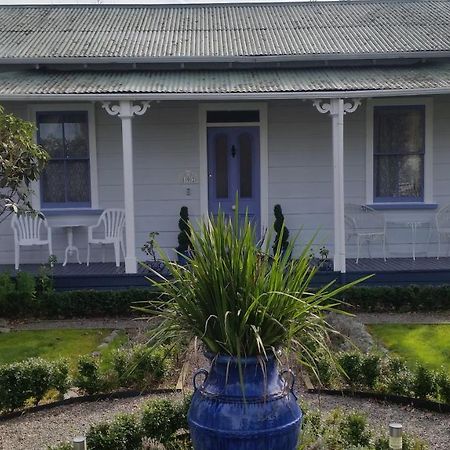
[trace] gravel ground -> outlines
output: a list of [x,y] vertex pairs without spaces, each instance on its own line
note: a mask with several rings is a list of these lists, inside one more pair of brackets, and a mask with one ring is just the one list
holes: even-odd
[[[103,420],[109,420],[116,414],[120,412],[138,412],[141,406],[150,396],[144,396],[136,398],[105,401],[66,406],[30,414],[4,422],[0,422],[0,450],[40,450],[45,449],[47,445],[65,441],[75,436],[85,434],[90,424],[96,423]],[[376,429],[387,428],[389,422],[396,421],[403,423],[404,429],[421,437],[430,443],[433,450],[449,450],[450,434],[450,414],[442,414],[419,410],[397,405],[381,403],[369,400],[334,396],[328,396],[305,393],[300,398],[312,407],[326,411],[339,407],[346,411],[353,410],[363,411],[367,413],[372,427]],[[174,395],[170,397],[178,399],[179,395]]]
[[70,440],[74,437],[85,434],[90,425],[101,421],[110,420],[118,413],[129,413],[138,412],[145,401],[154,396],[149,395],[138,397],[69,405],[29,414],[0,423],[0,450],[39,450],[46,449],[48,445],[52,445]]
[[322,411],[327,411],[339,407],[346,411],[356,410],[367,414],[369,423],[375,430],[380,429],[387,429],[390,422],[398,422],[402,423],[405,431],[420,437],[429,443],[432,450],[450,450],[450,414],[442,414],[389,403],[383,403],[368,399],[363,399],[304,393],[301,395],[301,399],[311,406],[318,408]]

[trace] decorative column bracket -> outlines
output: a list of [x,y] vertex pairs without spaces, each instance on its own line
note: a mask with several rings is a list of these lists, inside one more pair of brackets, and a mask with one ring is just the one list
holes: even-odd
[[126,244],[125,267],[126,273],[137,273],[136,242],[135,219],[134,190],[133,149],[132,117],[144,115],[150,106],[150,101],[143,101],[138,104],[134,104],[130,101],[120,101],[111,105],[111,102],[103,102],[102,106],[109,115],[121,118],[123,160],[125,215],[125,230]]
[[326,100],[320,99],[313,100],[313,105],[320,113],[324,114],[329,113],[332,119],[332,142],[333,164],[333,182],[334,248],[334,270],[342,273],[346,272],[345,224],[344,207],[345,202],[344,193],[344,115],[348,113],[353,113],[361,103],[361,99],[349,99],[334,98]]
[[[327,100],[321,99],[317,99],[313,101],[313,105],[319,112],[323,114],[328,113],[331,115],[339,115],[339,108],[338,104],[340,99],[333,99]],[[361,104],[361,99],[344,99],[343,102],[343,115],[355,112]]]
[[102,106],[109,115],[114,116],[124,117],[131,118],[135,115],[140,116],[145,114],[150,107],[150,101],[142,101],[141,104],[134,104],[129,101],[121,101],[117,104],[112,104],[112,102],[102,102]]

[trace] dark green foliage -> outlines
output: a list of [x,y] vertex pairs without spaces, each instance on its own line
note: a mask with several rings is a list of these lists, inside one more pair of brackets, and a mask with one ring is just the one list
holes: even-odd
[[442,368],[436,375],[436,387],[439,398],[441,402],[450,404],[450,375]]
[[191,232],[189,220],[188,208],[185,206],[183,206],[180,211],[180,218],[178,224],[180,231],[178,235],[178,247],[175,249],[180,253],[185,254],[190,248],[190,242]]
[[281,253],[285,252],[287,250],[289,243],[289,230],[285,225],[285,221],[281,206],[278,204],[274,206],[274,211],[275,221],[273,226],[275,231],[276,235],[274,240],[273,249],[274,254],[277,253],[278,246],[280,245]]
[[170,440],[175,432],[179,429],[180,425],[184,420],[180,417],[182,410],[170,401],[165,399],[160,399],[156,400],[153,400],[147,403],[144,408],[141,422],[144,435],[147,437],[152,438],[164,443]]
[[334,368],[331,363],[329,355],[323,354],[325,355],[320,355],[316,361],[316,366],[315,368],[317,372],[318,381],[322,386],[327,387],[331,385],[334,373],[335,373]]
[[13,319],[27,317],[51,318],[98,317],[119,317],[135,315],[132,306],[139,306],[139,303],[157,297],[158,293],[151,289],[131,289],[124,291],[97,291],[91,290],[58,292],[37,290],[32,296],[30,290],[25,289],[25,286],[31,287],[30,275],[26,274],[20,277],[20,291],[16,287],[13,279],[8,275],[2,274],[0,278],[0,317]]
[[426,312],[433,311],[450,310],[450,286],[406,286],[390,287],[354,287],[345,292],[343,298],[352,308],[360,312],[407,312],[422,311]]
[[110,425],[109,430],[110,446],[107,450],[120,450],[124,449],[131,450],[141,450],[142,432],[141,427],[134,415],[130,414],[119,414]]
[[361,364],[361,383],[370,389],[373,389],[380,377],[381,371],[381,362],[380,364],[381,356],[378,354],[368,354],[363,357]]
[[343,353],[339,355],[338,360],[339,364],[344,372],[347,380],[350,385],[353,386],[360,384],[361,378],[362,353],[354,351],[356,352],[349,352]]
[[412,378],[411,373],[404,360],[394,356],[387,358],[384,376],[384,381],[386,385],[386,391],[392,394],[408,396],[411,394],[412,386]]
[[110,430],[111,424],[104,422],[102,422],[95,425],[91,426],[86,436],[87,446],[90,450],[110,450],[112,443],[111,444]]
[[420,398],[426,398],[432,395],[435,391],[435,375],[433,371],[423,366],[418,364],[415,368],[413,375],[413,382],[412,387],[415,397]]
[[167,350],[163,348],[154,349],[142,344],[137,344],[130,348],[125,348],[117,350],[114,354],[113,361],[113,365],[120,386],[127,387],[138,387],[142,389],[148,388],[157,381],[161,380],[168,370],[169,360],[167,357]]
[[104,387],[104,382],[100,374],[99,368],[99,364],[98,360],[94,357],[89,355],[84,356],[80,357],[77,367],[77,373],[75,379],[75,385],[87,394],[91,395],[102,391]]
[[367,428],[367,420],[366,416],[357,412],[353,412],[343,417],[342,421],[339,428],[346,443],[350,445],[357,446],[369,446],[371,442],[372,437],[370,432]]
[[45,361],[41,358],[30,358],[23,361],[0,366],[0,411],[10,411],[24,406],[28,400],[38,403],[50,389],[56,389],[61,397],[66,392],[69,381],[68,378],[68,369],[67,362],[63,360],[54,362]]

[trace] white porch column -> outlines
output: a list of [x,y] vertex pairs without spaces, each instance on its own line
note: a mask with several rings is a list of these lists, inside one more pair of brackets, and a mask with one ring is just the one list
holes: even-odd
[[123,164],[124,182],[124,192],[126,248],[125,265],[125,269],[126,273],[137,273],[136,245],[135,228],[134,188],[133,157],[133,146],[132,119],[134,115],[144,115],[150,105],[150,102],[143,102],[139,105],[135,105],[130,101],[121,101],[117,104],[111,105],[110,102],[104,102],[102,106],[111,116],[117,116],[121,119],[122,131]]
[[333,196],[334,218],[334,270],[342,273],[346,272],[345,222],[344,211],[344,205],[345,201],[344,192],[344,115],[355,111],[362,101],[358,99],[345,100],[336,98],[328,100],[315,100],[314,105],[320,113],[330,113],[332,120],[332,142],[333,164]]

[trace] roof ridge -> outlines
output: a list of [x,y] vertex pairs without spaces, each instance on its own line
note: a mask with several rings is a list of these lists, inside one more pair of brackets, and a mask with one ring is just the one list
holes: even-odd
[[384,4],[388,5],[406,3],[415,3],[419,4],[428,3],[450,3],[450,0],[326,0],[322,1],[304,0],[288,1],[284,0],[279,2],[275,1],[241,2],[229,2],[223,0],[223,3],[182,3],[134,4],[125,3],[103,4],[97,3],[75,4],[4,4],[0,5],[0,9],[14,8],[15,9],[78,9],[89,8],[102,9],[109,8],[113,9],[117,8],[138,9],[183,8],[183,9],[196,8],[243,7],[287,6],[293,6],[318,7],[326,5],[340,6],[351,4]]

